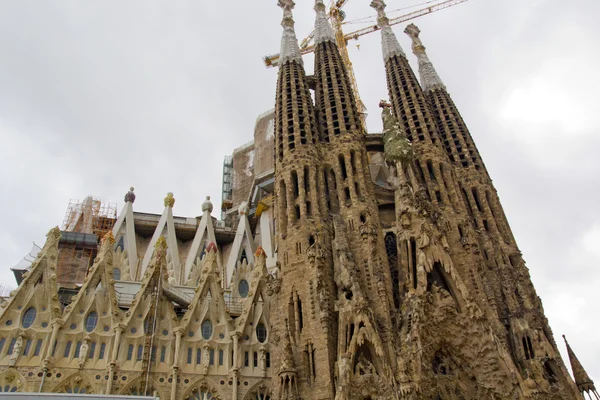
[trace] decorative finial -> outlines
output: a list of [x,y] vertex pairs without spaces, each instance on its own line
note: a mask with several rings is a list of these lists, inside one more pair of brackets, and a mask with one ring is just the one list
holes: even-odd
[[315,45],[328,41],[335,43],[335,37],[326,12],[326,7],[322,0],[315,0],[315,4],[314,9],[316,12],[316,18],[314,32],[314,39]]
[[166,197],[164,199],[164,206],[167,207],[173,207],[175,203],[175,199],[172,192],[168,192]]
[[202,207],[202,211],[204,212],[208,211],[209,215],[213,210],[213,205],[211,201],[210,200],[210,196],[206,196],[206,200],[203,202]]
[[381,29],[382,45],[383,57],[385,61],[397,55],[404,57],[406,57],[406,55],[399,43],[389,24],[389,20],[385,12],[386,5],[383,0],[373,0],[370,5],[377,11],[378,17],[378,25]]
[[156,250],[165,249],[167,248],[167,242],[165,237],[164,236],[160,236],[156,242],[154,247],[155,247]]
[[438,88],[445,89],[445,85],[444,85],[428,57],[426,53],[426,49],[419,38],[420,30],[415,24],[409,24],[404,31],[412,40],[412,52],[417,56],[419,68],[419,73],[423,90],[427,91]]
[[57,226],[56,226],[49,231],[46,236],[48,240],[53,239],[59,239],[61,235],[61,231],[59,227]]
[[391,104],[387,101],[383,99],[379,101],[379,107],[383,109],[387,108],[391,108]]
[[215,243],[211,241],[207,246],[206,248],[206,252],[209,253],[213,252],[217,252],[217,247]]
[[134,193],[134,187],[130,187],[129,191],[127,193],[124,198],[124,200],[127,204],[128,202],[133,204],[135,201],[136,197]]
[[113,244],[115,241],[115,239],[113,235],[112,230],[108,230],[106,234],[102,237],[101,242],[103,244],[107,242],[107,240],[109,244]]
[[302,58],[294,29],[294,23],[292,11],[295,5],[294,0],[279,0],[277,5],[283,9],[283,18],[281,24],[284,28],[281,41],[281,45],[279,61],[280,65],[282,65],[287,61],[295,61],[302,64]]
[[256,249],[255,255],[257,258],[262,256],[266,256],[266,252],[264,250],[261,246],[258,246],[257,251]]

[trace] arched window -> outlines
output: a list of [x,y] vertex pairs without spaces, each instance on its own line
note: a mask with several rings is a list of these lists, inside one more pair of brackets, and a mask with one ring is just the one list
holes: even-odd
[[116,280],[120,280],[121,278],[121,272],[118,268],[114,268],[113,271],[113,279]]
[[256,328],[256,332],[257,338],[260,343],[264,343],[266,341],[267,337],[267,330],[264,324],[260,323],[259,323]]
[[85,328],[87,332],[92,332],[95,328],[97,324],[98,319],[98,315],[95,311],[91,311],[87,316],[85,319]]
[[36,309],[33,307],[31,307],[26,310],[24,314],[23,313],[22,324],[23,328],[27,328],[31,327],[36,317]]
[[210,320],[206,320],[202,322],[201,328],[202,336],[205,340],[209,340],[211,338],[212,334],[213,328],[212,324]]
[[246,298],[248,296],[249,290],[249,285],[247,281],[245,280],[241,280],[239,283],[238,288],[239,294],[242,298]]

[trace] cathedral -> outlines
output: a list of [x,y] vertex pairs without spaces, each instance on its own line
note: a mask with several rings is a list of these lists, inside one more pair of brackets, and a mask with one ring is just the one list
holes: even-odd
[[278,0],[283,11],[281,47],[274,109],[257,118],[253,141],[237,149],[224,162],[222,212],[218,219],[209,196],[201,205],[201,217],[175,217],[175,194],[167,193],[162,214],[134,211],[135,189],[128,190],[121,213],[103,212],[100,202],[90,197],[72,207],[63,227],[49,230],[46,242],[29,266],[13,269],[19,285],[0,305],[0,392],[38,392],[119,395],[144,395],[173,400],[380,400],[563,399],[600,398],[594,384],[564,338],[575,379],[569,375],[491,179],[466,124],[430,60],[414,24],[405,27],[418,63],[418,80],[388,21],[383,0],[370,3],[377,13],[389,98],[380,102],[383,133],[368,133],[322,0],[315,0],[315,74],[307,77],[294,28],[293,0]]

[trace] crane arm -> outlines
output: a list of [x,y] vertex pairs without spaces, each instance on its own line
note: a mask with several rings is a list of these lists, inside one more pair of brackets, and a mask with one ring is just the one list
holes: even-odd
[[[408,21],[446,8],[463,3],[470,0],[446,0],[437,4],[417,10],[415,11],[389,20],[389,26]],[[376,31],[380,29],[380,28],[377,24],[345,34],[344,36],[346,40],[355,39],[359,37]]]
[[[466,2],[467,0],[446,0],[438,3],[395,18],[390,19],[389,24],[393,25],[408,21],[446,8]],[[377,25],[373,25],[343,35],[346,41],[352,39],[356,39],[361,36],[374,32],[380,29]],[[315,47],[314,45],[310,44],[314,35],[314,30],[301,42],[300,46],[301,54],[304,55],[313,52]],[[265,66],[270,67],[278,66],[279,54],[273,54],[264,57]],[[339,8],[346,4],[348,0],[332,0],[331,4],[335,7]]]

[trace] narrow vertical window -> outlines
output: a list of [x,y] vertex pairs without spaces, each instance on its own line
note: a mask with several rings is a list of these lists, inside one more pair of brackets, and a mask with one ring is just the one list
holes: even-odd
[[77,342],[76,345],[73,358],[79,358],[80,354],[81,344],[81,342]]
[[0,353],[2,352],[6,339],[4,338],[0,338]]
[[202,358],[202,351],[199,347],[196,351],[196,364],[199,365],[201,364]]
[[72,343],[71,341],[68,341],[65,346],[64,355],[62,355],[66,358],[68,358],[69,357]]
[[156,360],[156,358],[157,346],[152,346],[151,351],[151,362],[155,362]]
[[410,237],[411,257],[412,265],[413,285],[414,289],[417,289],[418,282],[417,279],[417,251],[416,242],[415,238]]
[[[14,347],[16,343],[16,338],[12,338],[7,352],[8,355],[12,355],[13,353]],[[67,343],[70,344],[70,343],[71,342]]]
[[161,349],[160,362],[165,362],[166,351],[166,347],[164,346],[162,346]]
[[340,154],[338,157],[340,168],[341,170],[342,180],[345,180],[347,177],[347,172],[344,156]]
[[132,360],[133,352],[133,346],[131,343],[128,347],[127,358],[128,361]]
[[41,349],[43,341],[41,340],[43,339],[38,339],[36,343],[36,345],[34,351],[34,356],[39,356],[40,354]]
[[136,361],[138,361],[142,360],[143,351],[143,347],[142,345],[138,345],[137,352],[137,356]]
[[429,174],[431,181],[438,183],[434,173],[433,166],[431,160],[428,160],[426,163]]
[[244,366],[247,367],[249,366],[249,353],[247,350],[244,354]]
[[223,365],[224,354],[223,350],[220,349],[218,355],[218,365]]
[[28,339],[25,344],[24,350],[23,351],[23,355],[26,356],[28,355],[31,345],[32,341],[31,339]]
[[291,175],[292,181],[293,193],[294,199],[298,198],[299,194],[299,185],[298,176],[296,171],[292,171]]
[[93,341],[90,345],[89,349],[89,353],[88,357],[91,359],[93,359],[94,355],[95,355],[96,343],[94,342]]
[[214,365],[215,360],[214,359],[214,349],[210,349],[209,354],[209,363],[210,365]]
[[258,365],[258,354],[259,353],[255,352],[253,354],[253,366],[256,368]]
[[98,359],[104,359],[105,352],[106,348],[106,344],[105,343],[101,343],[99,353]]
[[271,361],[270,352],[267,352],[266,355],[266,360],[265,358],[266,364],[266,368],[270,368]]
[[192,362],[192,351],[193,351],[191,347],[188,347],[187,352],[187,364],[191,364]]
[[305,166],[304,169],[304,187],[305,193],[309,193],[310,191],[310,181],[309,170],[308,166]]
[[525,355],[526,360],[529,360],[531,358],[530,355],[526,340],[526,339],[524,336],[522,339],[523,347]]

